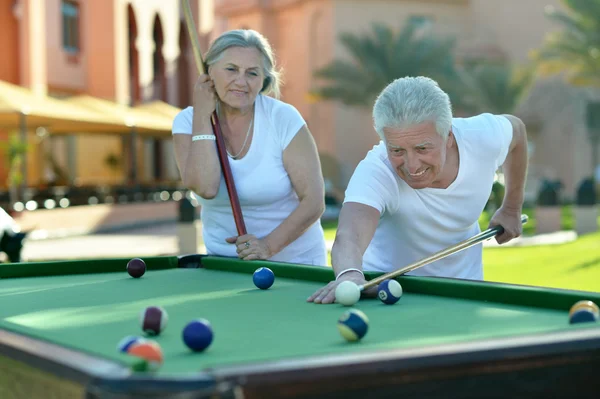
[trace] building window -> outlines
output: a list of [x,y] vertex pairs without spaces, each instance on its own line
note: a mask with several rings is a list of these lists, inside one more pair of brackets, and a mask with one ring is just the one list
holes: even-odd
[[79,52],[80,48],[80,37],[79,24],[80,12],[78,3],[71,1],[63,0],[61,9],[62,15],[63,39],[63,48],[67,51],[73,53]]

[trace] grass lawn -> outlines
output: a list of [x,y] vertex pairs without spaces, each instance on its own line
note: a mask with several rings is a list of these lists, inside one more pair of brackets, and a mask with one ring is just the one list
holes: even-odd
[[485,280],[490,281],[568,289],[600,292],[600,232],[583,236],[572,242],[558,245],[536,246],[527,247],[485,248],[483,252],[484,272]]
[[[583,236],[572,242],[559,245],[552,245],[521,247],[485,248],[483,253],[484,263],[484,276],[487,281],[503,282],[516,284],[600,292],[600,232]],[[572,229],[574,225],[570,207],[563,207],[562,229]],[[530,217],[529,221],[524,227],[524,235],[533,235],[535,228],[534,210],[524,210]],[[335,238],[337,222],[323,222],[326,240],[331,240]],[[490,217],[486,214],[482,214],[480,221],[481,229],[486,229]]]

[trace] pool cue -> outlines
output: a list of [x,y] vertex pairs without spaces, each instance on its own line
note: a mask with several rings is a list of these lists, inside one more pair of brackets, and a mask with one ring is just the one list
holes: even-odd
[[[246,227],[243,218],[240,204],[226,152],[224,140],[222,134],[218,117],[216,110],[214,110],[211,120],[212,128],[215,135],[219,160],[223,173],[238,234],[243,235],[247,234]],[[188,0],[181,0],[188,32],[190,36],[195,61],[199,74],[204,74],[206,69],[200,50],[200,45],[190,5]]]
[[[504,228],[502,226],[498,225],[481,232],[476,235],[457,244],[440,251],[430,256],[398,270],[385,274],[359,286],[360,291],[377,285],[387,279],[391,279],[426,265],[430,263],[441,259],[470,247],[504,232]],[[528,216],[524,214],[521,217],[521,222],[525,224],[528,220]]]

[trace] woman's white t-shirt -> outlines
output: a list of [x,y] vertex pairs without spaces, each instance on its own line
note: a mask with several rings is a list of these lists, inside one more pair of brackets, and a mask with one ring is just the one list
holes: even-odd
[[[435,188],[413,189],[400,178],[389,161],[385,143],[381,142],[373,148],[357,167],[348,185],[344,202],[354,202],[368,205],[380,211],[380,218],[375,234],[363,257],[363,269],[367,271],[390,272],[418,261],[480,233],[478,220],[489,198],[496,170],[504,163],[512,138],[512,125],[506,117],[487,114],[483,114],[469,118],[454,118],[452,130],[458,147],[460,159],[458,175],[453,183],[446,189]],[[412,271],[408,275],[448,277],[483,280],[482,247],[481,243]]]
[[[261,238],[265,237],[280,225],[299,205],[299,200],[283,163],[283,152],[305,123],[301,115],[293,106],[268,96],[258,95],[255,102],[254,131],[249,150],[243,158],[238,160],[228,157],[247,232]],[[208,253],[221,256],[237,257],[235,244],[226,243],[225,238],[238,235],[224,178],[221,176],[221,183],[216,197],[208,200],[196,195],[201,208],[201,216],[204,242]],[[319,219],[299,237],[269,260],[323,266],[327,266],[327,253],[323,231]],[[176,116],[173,125],[173,134],[192,134],[193,107],[187,107]]]

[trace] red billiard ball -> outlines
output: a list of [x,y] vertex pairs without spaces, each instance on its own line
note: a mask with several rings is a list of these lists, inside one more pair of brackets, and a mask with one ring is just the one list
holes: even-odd
[[135,278],[139,278],[145,274],[146,270],[146,265],[144,261],[142,259],[138,258],[134,258],[129,261],[126,268],[129,275]]

